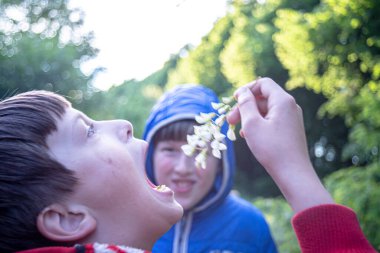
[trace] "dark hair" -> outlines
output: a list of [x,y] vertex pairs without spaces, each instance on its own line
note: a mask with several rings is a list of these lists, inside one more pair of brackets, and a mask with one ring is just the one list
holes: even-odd
[[158,142],[163,141],[169,140],[178,141],[186,141],[187,135],[189,134],[193,134],[194,130],[193,126],[198,125],[195,120],[189,119],[184,119],[186,120],[182,120],[176,121],[165,126],[159,129],[155,135],[154,134],[153,141],[154,145],[156,146]]
[[66,168],[51,157],[46,143],[46,137],[57,129],[56,122],[64,113],[66,108],[70,107],[70,103],[62,97],[54,93],[46,91],[31,91],[11,97],[0,102],[0,252],[10,252],[38,247],[56,245],[56,243],[48,240],[39,233],[36,224],[37,216],[44,208],[53,203],[61,200],[70,193],[77,182],[73,172]]

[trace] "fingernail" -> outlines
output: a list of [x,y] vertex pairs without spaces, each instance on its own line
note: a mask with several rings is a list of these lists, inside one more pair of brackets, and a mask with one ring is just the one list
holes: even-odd
[[241,86],[243,87],[238,88],[235,93],[235,95],[240,96],[240,94],[241,94],[247,91],[249,89],[245,86]]
[[254,87],[256,85],[257,81],[258,80],[255,80],[251,82],[248,86],[250,89]]
[[246,99],[248,96],[249,98],[249,89],[246,87],[242,87],[239,91],[238,96],[237,98],[239,103],[240,103]]

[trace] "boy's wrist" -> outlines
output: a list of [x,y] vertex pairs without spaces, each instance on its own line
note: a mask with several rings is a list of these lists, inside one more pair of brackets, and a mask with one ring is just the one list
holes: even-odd
[[302,165],[298,164],[293,166],[287,165],[279,170],[274,170],[276,173],[272,176],[277,185],[280,189],[282,193],[294,211],[297,212],[304,210],[304,209],[323,204],[330,204],[334,203],[333,199],[329,193],[325,188],[317,175],[314,170],[310,162],[309,162]]

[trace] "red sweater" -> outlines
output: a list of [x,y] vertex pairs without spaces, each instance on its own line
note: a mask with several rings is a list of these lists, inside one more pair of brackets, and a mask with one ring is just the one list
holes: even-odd
[[[293,217],[292,222],[295,231],[298,238],[302,253],[375,253],[377,252],[370,244],[365,237],[361,229],[355,214],[351,209],[340,205],[330,204],[332,205],[323,205],[310,208],[298,213]],[[134,252],[148,253],[148,251],[143,251],[130,248],[123,250],[116,246],[109,246],[96,244],[94,245],[78,246],[74,248],[58,247],[52,247],[23,251],[18,253],[101,253],[111,249],[116,253],[136,253]]]
[[361,229],[355,213],[350,209],[344,206],[335,204],[331,204],[327,205],[322,205],[310,208],[296,214],[291,221],[299,242],[302,253],[365,253],[373,253],[377,252],[370,244],[365,237]]

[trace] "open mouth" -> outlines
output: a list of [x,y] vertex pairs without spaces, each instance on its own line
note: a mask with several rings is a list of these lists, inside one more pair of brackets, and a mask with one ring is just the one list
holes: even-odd
[[167,191],[170,189],[167,186],[162,184],[163,185],[157,185],[157,186],[151,182],[147,177],[146,179],[148,183],[151,187],[152,188],[158,191],[163,192]]
[[189,192],[193,189],[195,182],[190,180],[174,180],[172,186],[174,191],[178,193],[185,193]]
[[167,190],[168,188],[167,189],[166,185],[158,185],[157,187],[156,185],[156,190],[159,191],[163,192]]

